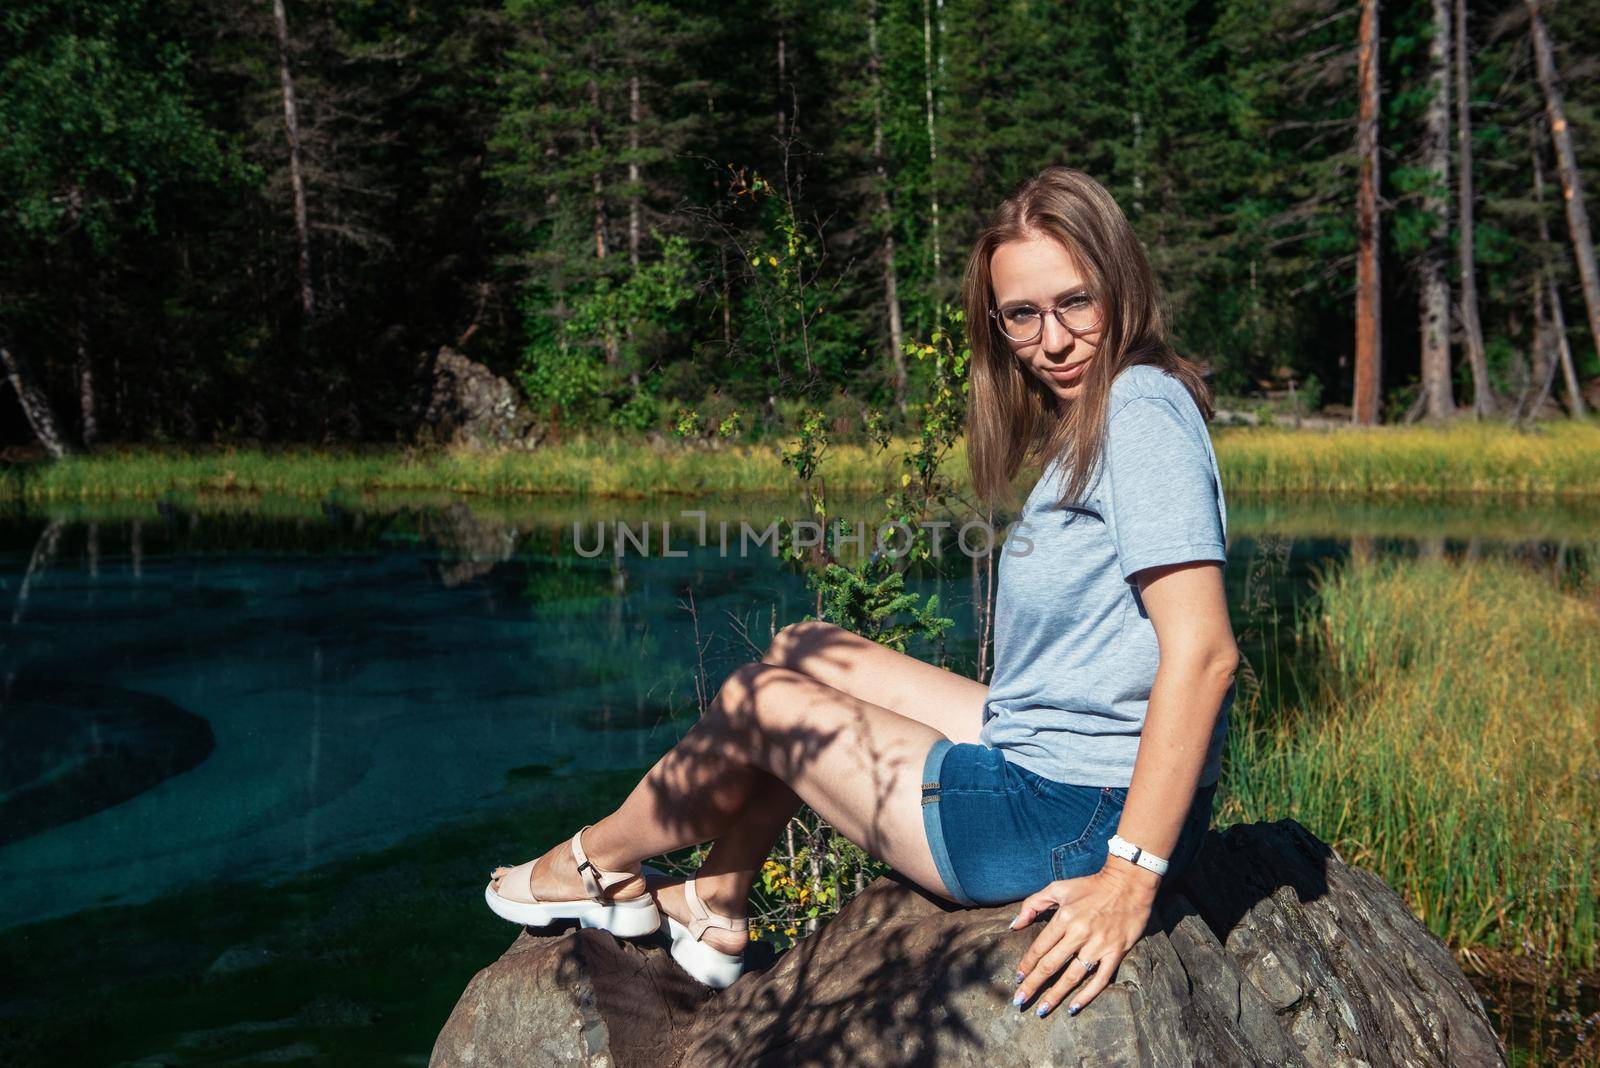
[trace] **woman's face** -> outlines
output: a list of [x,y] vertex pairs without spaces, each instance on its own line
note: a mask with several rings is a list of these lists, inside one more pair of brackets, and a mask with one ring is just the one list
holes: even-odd
[[[1038,236],[1000,244],[991,255],[990,269],[995,305],[1003,314],[1014,305],[1027,304],[1037,311],[1057,305],[1069,322],[1095,319],[1084,279],[1064,247],[1052,238]],[[1056,315],[1044,313],[1038,337],[1030,342],[1006,341],[1025,371],[1040,379],[1064,407],[1082,392],[1085,367],[1095,354],[1101,335],[1099,326],[1078,335],[1067,329]],[[1009,319],[1007,329],[1018,332]]]

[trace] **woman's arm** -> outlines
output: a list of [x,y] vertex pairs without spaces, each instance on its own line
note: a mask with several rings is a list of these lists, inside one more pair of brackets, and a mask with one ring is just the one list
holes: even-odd
[[[1129,791],[1117,832],[1155,856],[1170,858],[1198,786],[1212,733],[1239,658],[1228,614],[1220,564],[1211,560],[1147,568],[1133,576],[1158,639],[1159,657]],[[1019,966],[1018,1005],[1040,993],[1041,1016],[1079,986],[1068,1011],[1074,1013],[1109,984],[1120,961],[1144,933],[1161,877],[1120,857],[1109,857],[1100,872],[1088,877],[1054,882],[1024,901],[1013,927],[1023,927],[1054,906],[1056,913],[1027,950]],[[1085,984],[1086,971],[1073,957],[1100,962]]]

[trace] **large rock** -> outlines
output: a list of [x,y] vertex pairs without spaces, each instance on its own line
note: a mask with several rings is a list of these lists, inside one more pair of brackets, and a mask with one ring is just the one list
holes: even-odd
[[420,411],[421,422],[440,443],[531,448],[540,440],[533,419],[523,410],[513,385],[483,366],[445,345],[424,368],[425,395]]
[[621,946],[607,935],[589,931],[537,938],[524,933],[505,956],[475,977],[436,1043],[431,1065],[758,1065],[1293,1065],[1320,1066],[1503,1065],[1506,1057],[1479,1000],[1449,952],[1378,878],[1348,866],[1299,824],[1288,820],[1211,832],[1190,871],[1159,903],[1149,932],[1122,962],[1114,982],[1074,1019],[1059,1010],[1043,1021],[1010,1005],[1015,965],[1037,930],[1007,932],[1015,907],[961,910],[886,878],[871,885],[826,926],[762,972],[750,974],[716,997],[683,976],[659,947]]
[[673,1064],[684,1048],[697,1011],[712,993],[679,969],[663,949],[620,942],[606,932],[576,929],[560,936],[537,937],[524,931],[500,959],[477,974],[469,984],[437,1040],[429,1065],[480,1066],[560,1065],[605,1067]]

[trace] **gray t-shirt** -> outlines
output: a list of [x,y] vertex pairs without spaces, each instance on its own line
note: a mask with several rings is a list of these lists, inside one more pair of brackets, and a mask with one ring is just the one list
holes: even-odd
[[[1076,509],[1055,509],[1064,476],[1059,458],[1049,462],[1008,534],[1000,555],[994,638],[995,667],[985,706],[981,742],[1001,750],[1005,758],[1051,780],[1082,785],[1128,787],[1158,663],[1158,640],[1131,576],[1145,567],[1197,560],[1225,561],[1226,508],[1212,444],[1202,415],[1182,382],[1155,366],[1137,365],[1120,372],[1111,388],[1105,444],[1098,473]],[[1234,687],[1229,686],[1198,784],[1216,782]]]

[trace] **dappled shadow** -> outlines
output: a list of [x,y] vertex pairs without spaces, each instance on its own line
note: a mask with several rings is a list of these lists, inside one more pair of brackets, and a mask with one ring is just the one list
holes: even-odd
[[844,646],[863,642],[860,637],[830,625],[811,623],[781,631],[762,661],[744,665],[730,674],[699,720],[646,775],[632,798],[618,811],[625,815],[647,815],[659,825],[644,832],[657,854],[717,839],[742,820],[768,820],[767,827],[742,826],[742,832],[771,835],[749,865],[758,867],[801,802],[810,806],[841,834],[881,861],[902,869],[932,892],[942,891],[927,853],[920,804],[921,775],[929,748],[944,735],[927,724],[828,685],[816,676],[839,678],[851,653]]

